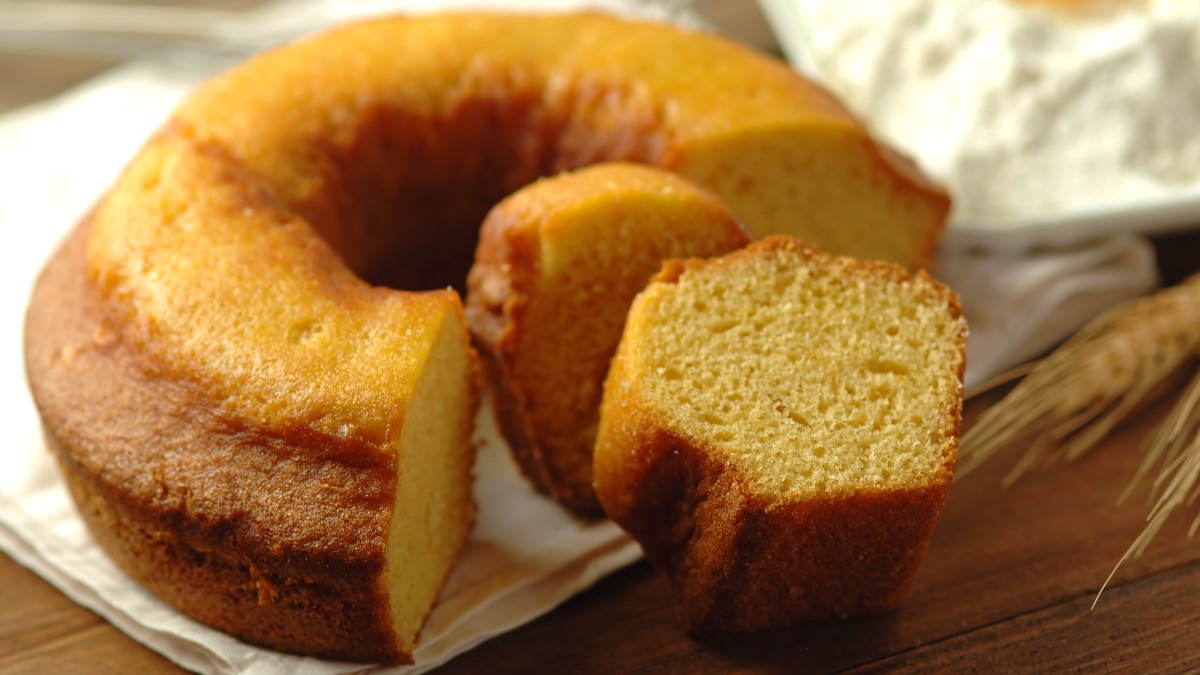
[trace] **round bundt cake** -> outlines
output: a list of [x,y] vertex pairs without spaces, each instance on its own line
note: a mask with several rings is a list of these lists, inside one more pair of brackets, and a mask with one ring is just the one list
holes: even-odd
[[263,54],[201,86],[157,132],[50,261],[33,293],[26,324],[26,359],[31,388],[67,484],[95,538],[130,576],[194,618],[251,642],[287,651],[344,659],[405,662],[466,537],[473,517],[470,428],[477,398],[475,359],[458,293],[470,267],[479,224],[493,203],[538,177],[611,159],[651,164],[682,174],[721,197],[754,233],[790,232],[841,252],[919,267],[929,262],[948,208],[947,196],[865,132],[832,98],[775,61],[718,38],[597,15],[543,16],[449,14],[361,22]]

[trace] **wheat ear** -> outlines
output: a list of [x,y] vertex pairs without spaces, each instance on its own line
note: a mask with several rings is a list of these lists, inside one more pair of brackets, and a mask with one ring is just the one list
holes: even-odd
[[1100,442],[1115,426],[1169,388],[1173,376],[1194,360],[1200,347],[1200,274],[1177,286],[1122,304],[1099,316],[1042,361],[1001,401],[985,412],[961,440],[957,476],[961,479],[1002,448],[1021,438],[1033,437],[1032,445],[1005,480],[1006,485],[1043,460],[1059,456],[1073,461]]
[[[1185,392],[1150,440],[1143,461],[1121,499],[1127,498],[1136,486],[1144,480],[1154,466],[1162,462],[1163,466],[1153,485],[1152,497],[1157,494],[1157,499],[1147,517],[1147,525],[1122,556],[1098,592],[1093,607],[1122,564],[1143,552],[1177,507],[1193,503],[1200,494],[1200,370],[1198,370]],[[1194,536],[1200,526],[1200,516],[1196,516],[1190,527],[1188,537]]]

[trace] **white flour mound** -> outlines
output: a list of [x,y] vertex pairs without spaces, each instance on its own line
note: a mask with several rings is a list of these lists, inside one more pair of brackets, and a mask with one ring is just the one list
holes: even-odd
[[804,0],[801,19],[803,57],[839,96],[882,137],[915,155],[926,170],[948,185],[956,200],[955,221],[1001,228],[1024,220],[1103,211],[1184,195],[1200,195],[1200,1],[1114,2],[1068,11],[998,0],[954,1],[936,0]]

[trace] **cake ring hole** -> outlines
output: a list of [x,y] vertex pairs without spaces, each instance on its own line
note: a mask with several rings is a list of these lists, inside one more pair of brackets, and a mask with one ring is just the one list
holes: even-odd
[[[482,222],[490,209],[504,197],[539,178],[601,162],[624,161],[663,166],[666,162],[667,133],[660,111],[643,97],[631,94],[626,86],[580,81],[554,91],[532,88],[491,89],[483,95],[471,83],[479,74],[466,73],[458,89],[462,92],[442,115],[419,114],[407,109],[377,105],[364,111],[342,141],[327,138],[315,151],[322,189],[292,205],[341,256],[350,269],[370,284],[408,290],[425,290],[452,287],[463,293]],[[524,81],[510,74],[504,81]]]

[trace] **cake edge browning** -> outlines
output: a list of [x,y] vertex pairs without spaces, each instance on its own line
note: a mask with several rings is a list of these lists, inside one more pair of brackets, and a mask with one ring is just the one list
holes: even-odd
[[638,458],[617,469],[597,461],[597,489],[610,517],[641,544],[648,560],[668,577],[676,592],[680,619],[689,634],[747,632],[808,621],[872,616],[895,609],[906,597],[933,533],[950,486],[949,479],[914,490],[866,490],[815,501],[775,501],[750,492],[732,466],[714,459],[711,452],[691,439],[638,427],[616,430],[609,427],[604,442],[612,447],[638,447]]
[[577,496],[557,489],[533,429],[527,424],[525,412],[529,403],[521,398],[522,388],[513,384],[504,364],[511,362],[515,347],[513,314],[519,314],[538,266],[537,232],[519,227],[529,218],[529,214],[493,209],[481,227],[475,262],[468,278],[467,320],[488,381],[495,418],[523,475],[540,491],[581,513],[599,513],[599,508],[590,495]]

